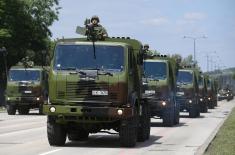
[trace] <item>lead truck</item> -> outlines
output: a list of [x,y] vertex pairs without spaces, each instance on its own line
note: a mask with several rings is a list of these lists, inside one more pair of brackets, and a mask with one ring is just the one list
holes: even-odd
[[142,79],[143,69],[142,71],[143,59],[142,44],[136,40],[122,37],[97,39],[99,34],[93,29],[87,38],[62,39],[57,42],[49,73],[49,98],[48,103],[44,105],[43,110],[47,117],[47,132],[48,140],[50,145],[63,146],[66,141],[66,136],[71,141],[77,141],[86,140],[90,133],[96,133],[101,131],[113,129],[119,133],[120,140],[120,144],[125,147],[134,147],[137,141],[144,141],[149,139],[150,131],[150,121],[149,106],[142,98]]

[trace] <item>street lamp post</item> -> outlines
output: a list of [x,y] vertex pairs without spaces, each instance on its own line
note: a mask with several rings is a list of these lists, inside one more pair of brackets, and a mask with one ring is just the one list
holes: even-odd
[[189,36],[185,36],[182,38],[187,39],[185,38],[192,39],[194,44],[194,50],[193,57],[194,61],[193,59],[194,63],[196,63],[196,40],[199,39],[205,38],[203,39],[208,38],[206,36],[196,37]]

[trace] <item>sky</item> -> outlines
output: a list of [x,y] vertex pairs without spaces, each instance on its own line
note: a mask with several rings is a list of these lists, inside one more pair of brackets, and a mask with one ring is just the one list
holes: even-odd
[[[122,36],[134,38],[141,41],[143,44],[147,43],[150,45],[150,49],[159,51],[162,54],[180,54],[184,57],[194,53],[193,39],[185,38],[183,36],[196,37],[196,59],[204,72],[208,69],[235,67],[235,0],[60,0],[60,8],[59,21],[56,21],[50,28],[53,34],[52,38],[69,38],[80,37],[75,31],[77,25],[83,26],[85,19],[94,15],[98,15],[103,26],[107,29],[109,36]],[[201,38],[202,36],[206,36],[206,38]],[[209,61],[207,62],[207,55]]]

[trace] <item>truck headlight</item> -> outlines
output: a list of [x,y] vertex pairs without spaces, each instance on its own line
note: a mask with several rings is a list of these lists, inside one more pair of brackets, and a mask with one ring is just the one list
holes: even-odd
[[201,97],[200,99],[201,103],[203,100]]
[[122,115],[123,114],[123,110],[122,109],[118,109],[117,112],[118,115]]
[[50,112],[54,113],[55,111],[56,113],[56,108],[55,107],[51,107],[49,108]]
[[192,100],[189,100],[189,103],[192,103]]
[[162,103],[163,106],[166,106],[166,102],[164,100]]
[[35,99],[38,101],[41,99],[38,97]]
[[10,99],[10,97],[7,97],[8,102]]

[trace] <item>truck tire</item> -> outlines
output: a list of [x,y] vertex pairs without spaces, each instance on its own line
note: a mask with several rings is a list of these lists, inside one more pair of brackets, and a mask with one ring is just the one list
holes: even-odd
[[25,107],[19,107],[18,110],[19,114],[22,115],[27,115],[29,112],[29,108]]
[[121,146],[126,147],[134,147],[136,145],[137,137],[137,132],[138,126],[137,128],[138,117],[137,112],[135,112],[135,116],[132,117],[125,120],[121,121],[119,134]]
[[63,146],[65,144],[66,138],[66,132],[65,128],[61,125],[56,123],[55,121],[51,120],[50,119],[48,115],[47,128],[47,135],[49,144],[53,146]]
[[176,103],[175,112],[175,116],[174,123],[175,125],[179,124],[180,118],[180,107],[178,103]]
[[201,109],[202,114],[203,113],[207,113],[208,112],[208,108],[206,104],[204,103]]
[[213,103],[212,102],[211,100],[208,105],[209,110],[210,109],[214,109],[215,108]]
[[198,104],[196,105],[197,109],[197,117],[200,117],[200,105]]
[[8,115],[15,115],[16,113],[16,107],[12,105],[8,104],[7,103],[6,107]]
[[89,134],[86,130],[82,129],[80,129],[75,133],[68,133],[68,139],[71,141],[84,141],[88,139]]
[[150,133],[150,112],[148,103],[144,103],[142,106],[142,115],[139,120],[138,135],[138,139],[136,139],[140,142],[142,142],[148,139],[149,139]]
[[175,116],[174,112],[175,114],[174,108],[175,108],[173,104],[171,107],[164,109],[163,114],[163,125],[168,127],[172,127],[174,125],[175,121]]
[[42,115],[43,115],[43,104],[40,104],[39,107],[39,114]]
[[192,118],[196,118],[198,115],[198,109],[196,104],[192,104],[190,108],[189,109],[189,117]]

